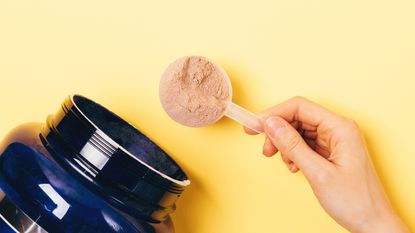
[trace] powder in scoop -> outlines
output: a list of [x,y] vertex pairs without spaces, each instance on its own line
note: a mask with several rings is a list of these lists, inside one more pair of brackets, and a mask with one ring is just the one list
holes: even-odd
[[172,63],[166,70],[162,77],[160,84],[160,98],[163,108],[172,119],[186,126],[197,127],[205,126],[213,123],[220,119],[224,114],[228,105],[231,100],[231,89],[230,82],[225,71],[204,57],[194,56],[190,56],[181,58]]

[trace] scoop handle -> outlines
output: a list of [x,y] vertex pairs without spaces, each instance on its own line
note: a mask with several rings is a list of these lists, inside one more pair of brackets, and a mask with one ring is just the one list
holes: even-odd
[[234,120],[251,129],[258,133],[260,133],[264,132],[263,125],[263,123],[260,117],[253,113],[236,104],[232,102],[231,102],[227,108],[225,115],[226,116]]

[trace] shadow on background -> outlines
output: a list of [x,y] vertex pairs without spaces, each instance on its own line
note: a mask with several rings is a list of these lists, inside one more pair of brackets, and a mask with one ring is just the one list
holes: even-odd
[[[210,194],[204,185],[200,181],[197,176],[194,175],[188,167],[183,167],[192,183],[188,187],[184,192],[176,204],[177,208],[173,215],[173,219],[175,226],[176,232],[185,233],[191,233],[198,232],[198,229],[203,229],[203,225],[210,222],[208,220],[203,218],[203,216],[212,216],[215,206],[210,205],[215,202]],[[208,202],[210,206],[206,206]]]
[[[376,150],[376,146],[375,146],[372,139],[369,135],[365,134],[364,129],[363,130],[364,136],[371,158],[376,170],[380,180],[389,199],[395,211],[402,220],[404,223],[409,223],[410,221],[404,214],[403,216],[403,211],[401,207],[399,206],[395,200],[399,199],[398,198],[392,190],[392,188],[388,183],[386,177],[387,172],[383,170],[381,165],[376,155],[380,153],[380,152]],[[407,224],[405,224],[409,227],[411,227]],[[415,229],[411,229],[409,230],[413,230]]]

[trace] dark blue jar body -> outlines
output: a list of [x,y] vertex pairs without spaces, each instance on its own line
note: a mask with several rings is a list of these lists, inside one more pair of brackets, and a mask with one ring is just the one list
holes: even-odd
[[[130,159],[130,155],[109,153],[105,160],[99,159],[112,143],[116,147],[123,147],[116,139],[112,140],[106,133],[102,142],[95,143],[99,148],[85,151],[92,138],[85,137],[85,133],[91,129],[80,129],[89,125],[84,123],[91,123],[88,115],[80,114],[79,118],[65,118],[70,112],[71,106],[82,112],[76,104],[72,105],[75,100],[71,96],[63,105],[63,110],[58,110],[59,119],[65,119],[58,123],[50,122],[46,124],[36,123],[30,123],[19,126],[10,132],[0,145],[0,232],[62,232],[91,233],[95,232],[110,233],[120,232],[131,233],[169,233],[174,231],[169,215],[174,207],[174,202],[182,190],[178,191],[179,184],[163,186],[165,177],[153,168],[145,171],[146,175],[135,176],[146,163],[140,164],[143,160],[166,155],[163,151],[155,153],[153,148],[149,151],[147,142],[134,145],[141,153],[122,148],[127,153],[133,151],[138,168],[131,164],[129,171],[123,171],[127,166],[119,162]],[[79,128],[69,130],[64,128],[58,129],[61,122],[70,123]],[[82,152],[76,149],[71,140],[80,141],[85,141]],[[117,121],[118,127],[122,127],[126,122],[116,116],[111,112],[107,112]],[[103,117],[101,124],[108,125],[107,116],[98,114],[98,118]],[[130,140],[135,135],[117,135],[124,140]],[[180,175],[181,181],[187,181],[184,173]],[[101,106],[91,102],[94,107],[106,109]],[[130,190],[126,184],[134,184],[134,188]],[[109,128],[99,132],[104,132],[113,128]],[[77,136],[87,138],[80,140]],[[99,166],[94,162],[100,160]],[[167,207],[162,203],[170,203]],[[120,176],[111,173],[124,174]],[[96,114],[92,111],[88,114]],[[125,127],[131,127],[128,123]],[[174,163],[169,165],[178,166]]]

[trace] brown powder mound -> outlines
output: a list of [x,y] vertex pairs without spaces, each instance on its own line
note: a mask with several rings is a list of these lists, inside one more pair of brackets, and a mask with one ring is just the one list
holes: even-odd
[[187,126],[196,127],[206,126],[215,122],[222,117],[231,98],[231,89],[229,80],[226,73],[219,67],[204,57],[194,56],[179,58],[169,66],[164,73],[161,80],[159,89],[160,99],[163,107],[169,116],[177,122]]

